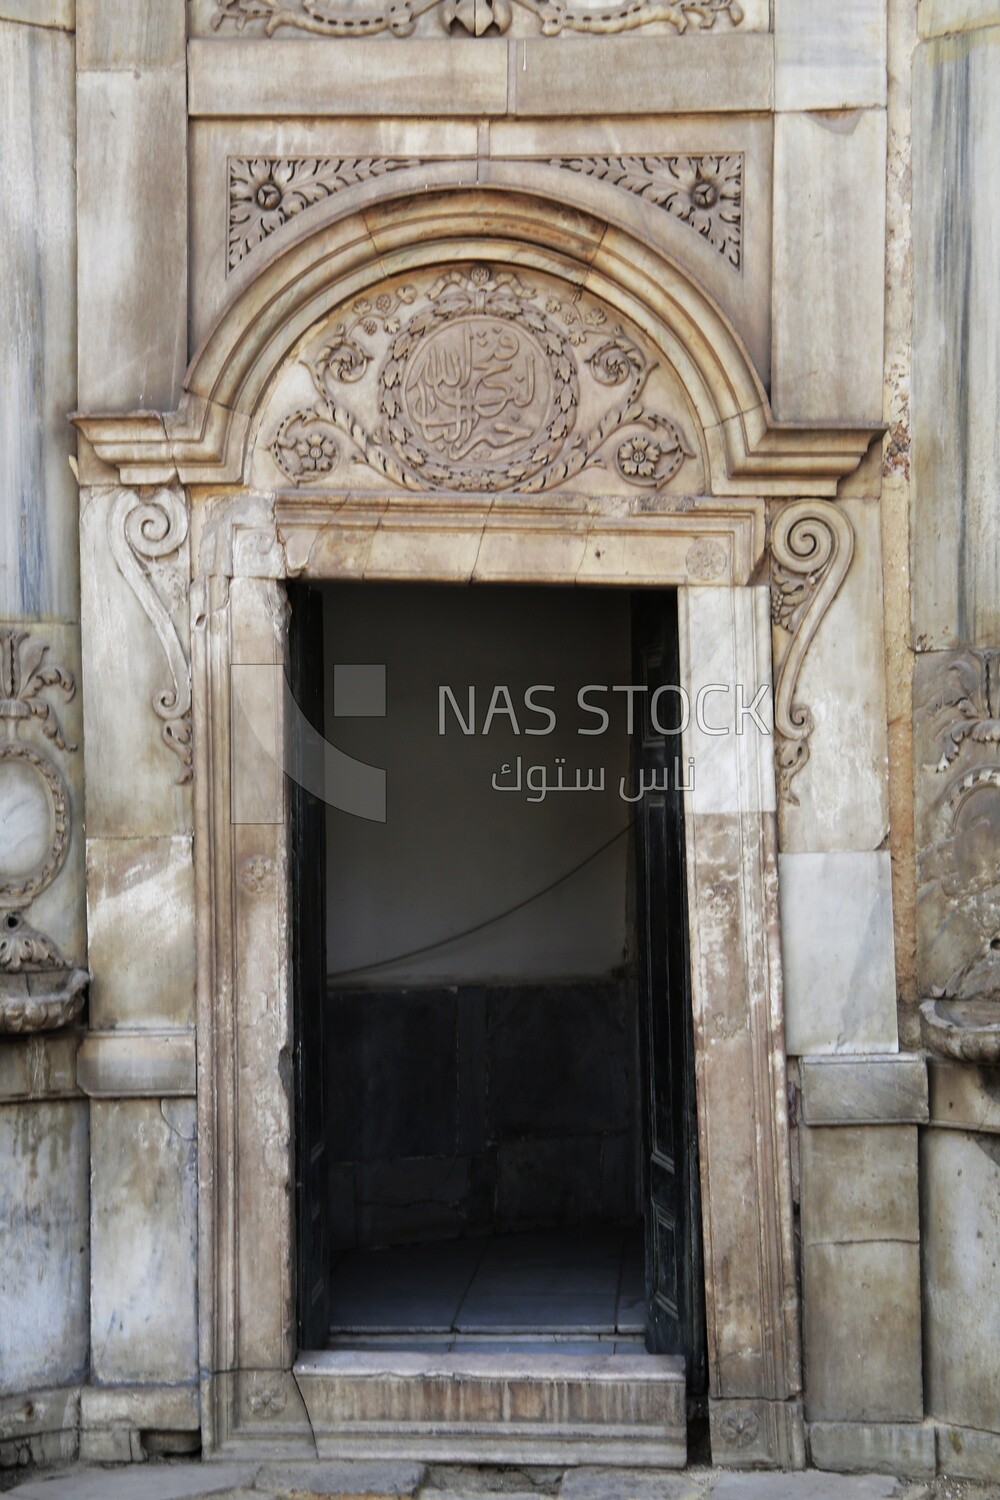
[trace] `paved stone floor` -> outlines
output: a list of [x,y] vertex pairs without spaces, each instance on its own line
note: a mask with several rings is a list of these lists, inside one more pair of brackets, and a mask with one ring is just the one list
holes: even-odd
[[487,1500],[491,1494],[509,1500],[732,1500],[985,1500],[1000,1496],[1000,1484],[981,1484],[959,1480],[909,1481],[873,1475],[847,1477],[817,1472],[742,1474],[693,1468],[681,1474],[598,1469],[475,1469],[401,1462],[244,1464],[154,1463],[121,1468],[74,1466],[62,1470],[0,1473],[0,1490],[16,1490],[16,1500],[210,1500],[395,1500]]

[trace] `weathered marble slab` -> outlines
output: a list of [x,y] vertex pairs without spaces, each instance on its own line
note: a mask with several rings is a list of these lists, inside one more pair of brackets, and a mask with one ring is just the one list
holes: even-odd
[[76,543],[76,488],[68,462],[75,445],[67,414],[76,406],[76,356],[74,48],[72,37],[43,25],[16,25],[0,19],[0,158],[5,162],[3,295],[0,299],[0,583],[0,617],[20,618],[44,615],[78,618],[79,569]]
[[1000,0],[918,0],[918,23],[920,36],[927,38],[943,34],[964,32],[1000,24]]
[[932,1478],[936,1471],[936,1448],[934,1427],[916,1424],[859,1422],[845,1423],[811,1423],[809,1429],[809,1443],[812,1462],[819,1469],[837,1472]]
[[894,1053],[898,1046],[889,852],[828,854],[782,854],[779,859],[786,1040],[789,1054],[881,1051]]
[[91,1104],[92,1196],[91,1370],[95,1383],[157,1383],[195,1380],[198,1357],[196,1302],[197,1182],[194,1100],[131,1100],[117,1102],[95,1101]]
[[0,1221],[4,1228],[4,1261],[0,1292],[0,1395],[71,1384],[87,1375],[89,1341],[87,1303],[89,1271],[88,1176],[88,1113],[85,1101],[6,1104],[0,1106]]
[[778,114],[775,126],[772,406],[779,421],[876,423],[882,415],[884,286],[886,118],[880,109],[834,114]]
[[928,1119],[928,1069],[924,1058],[916,1054],[892,1053],[881,1056],[873,1055],[850,1057],[801,1057],[800,1078],[804,1122],[808,1125],[853,1125],[898,1122],[922,1123]]
[[75,23],[75,0],[0,0],[0,20],[9,20],[35,26],[73,31]]
[[92,1027],[191,1026],[194,1019],[195,948],[194,878],[191,837],[183,835],[169,838],[88,839],[87,870],[89,950],[92,979],[90,994],[90,1023]]
[[16,1038],[6,1037],[0,1047],[0,1104],[35,1099],[80,1098],[76,1077],[76,1060],[82,1034],[80,1030],[73,1030]]
[[[800,1133],[802,1185],[801,1224],[802,1240],[805,1245],[894,1241],[916,1244],[919,1240],[917,1177],[917,1139],[915,1127],[906,1125],[854,1126],[832,1129],[803,1127]],[[913,1286],[913,1297],[919,1297],[919,1286]],[[826,1336],[835,1337],[833,1329]]]
[[932,40],[919,46],[915,56],[912,106],[914,289],[912,415],[912,615],[914,636],[919,649],[997,644],[1000,627],[1000,546],[996,524],[996,475],[1000,462],[1000,304],[995,293],[1000,204],[995,190],[995,143],[1000,133],[1000,28]]
[[980,1136],[957,1131],[928,1130],[921,1134],[921,1166],[927,1390],[928,1413],[941,1420],[994,1433],[1000,1432],[997,1392],[1000,1387],[1000,1295],[997,1290],[1000,1261],[1000,1144],[994,1136]]
[[85,71],[77,79],[78,179],[78,328],[79,404],[86,410],[172,410],[177,405],[181,378],[187,363],[187,179],[185,74],[182,64],[171,68]]
[[[684,737],[684,756],[694,760],[694,788],[688,804],[694,814],[774,812],[776,804],[773,752],[773,708],[771,699],[770,608],[768,589],[698,587],[681,590],[678,600],[682,682],[689,695],[691,719]],[[757,699],[760,687],[767,687],[753,715],[741,712]]]
[[137,69],[141,71],[183,64],[185,52],[185,6],[169,0],[76,0],[77,65],[80,70],[109,69]]
[[886,99],[886,7],[882,0],[844,0],[833,6],[826,0],[774,0],[775,69],[775,108],[780,111],[832,110],[885,105]]
[[1000,1135],[1000,1084],[995,1071],[933,1058],[928,1063],[930,1121],[936,1126]]
[[839,503],[854,529],[855,545],[851,565],[809,645],[799,676],[795,699],[808,707],[816,724],[808,740],[809,758],[790,783],[796,802],[783,797],[780,810],[781,849],[787,853],[876,850],[882,845],[888,831],[888,762],[880,510],[878,502],[855,499]]
[[919,1422],[923,1417],[921,1355],[920,1244],[876,1241],[850,1244],[822,1243],[803,1247],[804,1340],[806,1416],[809,1421]]
[[1000,689],[1000,658],[995,652],[922,652],[916,657],[913,686],[915,840],[917,855],[917,939],[916,972],[919,994],[926,998],[947,984],[950,990],[978,983],[968,971],[990,955],[989,943],[1000,930],[1000,878],[996,856],[1000,825],[1000,725],[997,694]]
[[[421,41],[419,69],[412,51],[393,39],[283,40],[191,40],[188,45],[188,101],[192,117],[412,115],[549,116],[668,114],[707,110],[749,112],[769,110],[773,94],[772,44],[767,33],[719,33],[714,35],[530,38],[508,45],[502,38],[481,37],[474,46],[451,39]],[[337,90],[329,87],[331,65],[337,70]]]

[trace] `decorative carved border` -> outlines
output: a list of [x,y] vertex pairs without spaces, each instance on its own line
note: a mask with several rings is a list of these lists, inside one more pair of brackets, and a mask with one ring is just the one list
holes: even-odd
[[779,789],[787,803],[799,805],[790,783],[809,760],[809,739],[816,724],[810,708],[794,698],[803,662],[821,621],[844,580],[854,553],[854,533],[849,519],[836,505],[813,500],[802,500],[781,508],[771,532],[771,609],[773,622],[792,636],[778,674],[775,692],[776,763]]
[[[743,188],[745,172],[744,152],[655,155],[552,157],[547,165],[603,182],[650,202],[707,241],[735,271],[742,271]],[[292,219],[344,189],[396,172],[426,164],[418,157],[229,156],[228,161],[228,276],[270,236]]]
[[418,18],[435,10],[444,34],[464,33],[474,36],[503,34],[510,29],[515,4],[535,18],[541,35],[557,36],[565,31],[602,34],[622,33],[657,23],[671,26],[679,35],[690,29],[711,31],[722,16],[735,28],[741,24],[744,12],[738,0],[620,0],[601,6],[573,5],[567,0],[372,0],[362,7],[347,0],[219,0],[211,22],[214,30],[231,21],[238,31],[259,22],[268,37],[285,28],[325,37],[365,37],[387,32],[402,39],[413,34]]
[[188,660],[167,606],[157,588],[149,564],[173,555],[182,547],[188,536],[188,519],[185,501],[172,490],[160,489],[148,497],[127,489],[120,492],[110,509],[108,524],[109,545],[117,564],[155,630],[171,671],[172,687],[155,691],[152,698],[153,708],[162,722],[162,740],[181,762],[178,784],[191,781],[192,771],[190,670]]
[[697,154],[552,157],[549,164],[611,184],[659,207],[705,239],[736,271],[742,268],[743,187],[745,159],[743,153]]
[[297,157],[232,157],[228,157],[228,275],[266,238],[298,214],[344,189],[399,170],[421,165],[420,158],[356,157],[345,158]]

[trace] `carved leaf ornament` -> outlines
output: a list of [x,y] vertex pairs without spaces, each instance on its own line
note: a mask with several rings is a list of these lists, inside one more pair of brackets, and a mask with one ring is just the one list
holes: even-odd
[[[593,466],[612,467],[627,485],[661,489],[694,452],[675,419],[643,401],[643,392],[655,366],[620,326],[606,328],[604,312],[523,283],[515,273],[482,264],[448,271],[421,294],[411,285],[354,302],[350,316],[336,325],[331,340],[305,362],[320,400],[311,408],[295,408],[282,419],[269,448],[277,465],[292,484],[313,484],[332,472],[346,454],[400,487],[478,493],[505,491],[539,494]],[[376,380],[377,422],[370,431],[351,404],[349,388],[366,377],[376,358],[375,339],[382,348]],[[580,429],[581,380],[602,393],[603,415]]]
[[368,0],[360,5],[349,0],[219,0],[211,22],[215,30],[230,22],[237,30],[260,26],[268,37],[285,28],[324,37],[362,37],[385,33],[402,38],[413,35],[418,18],[434,11],[444,33],[464,32],[475,36],[506,33],[512,23],[514,5],[533,16],[543,36],[557,36],[566,31],[596,34],[621,33],[654,24],[668,25],[681,35],[690,29],[711,30],[722,17],[734,28],[740,25],[744,16],[739,0],[616,0],[606,4],[569,3],[565,0],[387,0]]

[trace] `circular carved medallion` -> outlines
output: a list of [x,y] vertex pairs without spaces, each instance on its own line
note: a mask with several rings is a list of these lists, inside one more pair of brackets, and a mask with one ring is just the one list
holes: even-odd
[[25,906],[52,882],[65,860],[69,839],[69,793],[62,776],[49,757],[14,739],[0,746],[0,826],[13,830],[16,837],[0,839],[0,903],[10,906]]
[[527,300],[524,290],[513,278],[495,277],[487,267],[474,267],[455,282],[445,279],[431,306],[414,315],[397,335],[379,374],[379,400],[390,444],[408,469],[427,483],[468,491],[491,491],[517,485],[541,471],[559,455],[574,423],[579,397],[579,370],[570,344],[547,314]]

